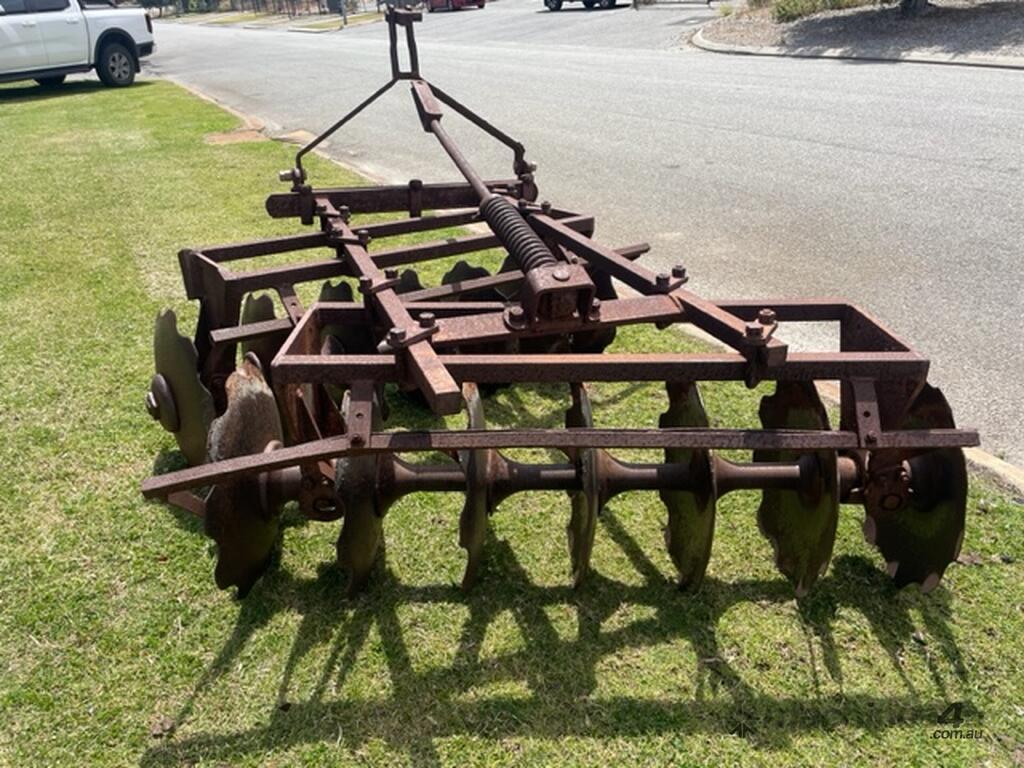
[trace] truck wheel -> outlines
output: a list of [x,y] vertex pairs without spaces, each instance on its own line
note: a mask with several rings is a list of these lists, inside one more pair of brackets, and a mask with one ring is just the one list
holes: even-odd
[[551,11],[559,11],[562,6],[562,0],[545,0],[545,6]]
[[53,88],[62,84],[65,80],[66,75],[61,75],[57,76],[54,76],[38,78],[35,79],[38,85],[44,88]]
[[131,85],[135,78],[135,66],[134,59],[130,51],[121,43],[112,42],[104,46],[96,63],[97,72],[101,80],[105,85],[113,87],[123,87]]

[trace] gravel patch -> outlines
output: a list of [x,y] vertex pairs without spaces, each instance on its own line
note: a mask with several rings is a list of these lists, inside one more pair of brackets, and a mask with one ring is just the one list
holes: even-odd
[[983,58],[1024,58],[1024,3],[1019,0],[998,0],[986,2],[971,2],[967,0],[932,0],[932,4],[916,18],[902,18],[896,5],[881,7],[875,5],[814,15],[789,23],[774,23],[770,8],[753,10],[737,9],[732,15],[715,20],[702,28],[702,37],[713,42],[752,47],[777,47],[796,54],[812,55],[817,51],[840,51],[843,55],[888,58],[908,54],[931,55],[959,55]]

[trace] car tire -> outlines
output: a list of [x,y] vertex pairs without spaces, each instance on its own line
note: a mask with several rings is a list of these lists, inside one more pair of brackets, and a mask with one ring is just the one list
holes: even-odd
[[135,80],[135,62],[132,53],[122,43],[112,42],[103,47],[97,60],[96,66],[97,72],[101,80],[105,85],[113,87],[123,87],[130,86]]
[[53,76],[37,78],[35,80],[36,83],[43,88],[53,88],[59,86],[64,83],[66,76],[64,75],[56,75],[58,76]]
[[559,11],[562,6],[562,0],[544,0],[545,5],[549,11]]

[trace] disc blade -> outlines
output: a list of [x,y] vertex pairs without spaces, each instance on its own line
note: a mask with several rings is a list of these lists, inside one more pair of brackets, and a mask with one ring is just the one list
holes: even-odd
[[[581,482],[581,490],[569,492],[572,508],[570,519],[567,526],[567,537],[571,563],[571,573],[574,588],[581,585],[589,569],[598,517],[602,503],[600,496],[598,468],[599,457],[598,448],[573,449],[571,455]],[[567,428],[593,428],[593,421],[591,405],[587,390],[583,384],[571,384],[573,405],[566,412],[565,422]]]
[[[352,354],[367,354],[375,352],[375,344],[368,326],[337,323],[325,325],[321,330],[321,342],[333,335],[340,342],[347,353]],[[343,281],[333,284],[329,281],[325,281],[322,285],[318,298],[318,302],[353,302],[353,292],[349,283]]]
[[196,349],[192,341],[178,333],[175,312],[166,309],[156,317],[154,337],[154,360],[156,373],[162,375],[169,387],[177,415],[178,429],[173,434],[182,453],[190,465],[195,466],[204,463],[206,457],[207,435],[215,414],[213,397],[201,382],[197,371],[198,357]]
[[[492,511],[489,495],[492,461],[495,452],[488,449],[459,451],[459,457],[466,479],[465,503],[460,515],[459,532],[459,545],[467,550],[467,563],[461,587],[467,591],[478,579],[483,563],[483,550],[488,528],[488,519]],[[462,386],[468,417],[468,429],[486,429],[482,401],[476,385],[467,383]]]
[[274,396],[258,367],[248,360],[243,360],[241,364],[228,379],[225,385],[228,406],[224,413],[211,424],[207,449],[211,461],[218,461],[263,451],[269,442],[283,439],[283,430]]
[[[279,507],[265,509],[261,501],[258,477],[244,477],[214,487],[206,503],[205,531],[217,544],[216,584],[223,590],[236,585],[240,598],[244,596],[268,566],[279,531]],[[282,430],[275,399],[257,367],[247,360],[226,381],[227,410],[211,425],[208,450],[211,460],[216,461],[258,453],[280,445]]]
[[[806,452],[761,450],[754,452],[754,463],[802,460],[805,466],[806,481],[800,490],[770,488],[763,490],[761,504],[758,510],[758,522],[761,532],[772,543],[776,566],[792,583],[798,597],[805,595],[816,580],[827,568],[834,545],[839,510],[838,461],[836,452],[827,450]],[[762,425],[769,429],[829,430],[827,414],[813,382],[785,382],[779,381],[773,395],[762,398],[759,412]]]
[[[702,583],[710,557],[715,524],[716,494],[711,452],[705,449],[668,448],[665,452],[666,463],[684,464],[689,467],[689,475],[692,479],[692,490],[662,490],[659,495],[667,510],[668,520],[664,533],[667,550],[678,572],[677,582],[680,589],[687,592],[696,591]],[[668,383],[669,408],[659,419],[660,428],[687,427],[708,427],[708,420],[696,383]]]
[[261,513],[258,489],[251,483],[238,482],[214,487],[206,501],[204,523],[205,532],[217,543],[217,559],[214,572],[216,585],[222,590],[236,586],[239,598],[245,597],[268,566],[279,531],[278,516]]
[[[967,475],[964,455],[961,449],[950,448],[914,454],[900,451],[876,451],[869,456],[868,484],[865,490],[865,538],[879,549],[897,586],[915,583],[926,593],[937,586],[949,564],[958,558],[964,534],[967,491]],[[950,429],[955,427],[950,407],[939,389],[925,384],[899,429]],[[877,491],[878,478],[883,468],[897,467],[909,477],[910,491],[899,506],[883,493]]]
[[[382,538],[382,524],[385,507],[378,503],[378,457],[374,455],[339,456],[335,466],[335,492],[337,500],[344,510],[344,520],[336,545],[338,563],[347,575],[347,596],[351,598],[364,590],[378,555]],[[351,392],[346,392],[342,400],[341,413],[346,423],[350,422]],[[380,429],[380,407],[374,396],[371,417],[373,430]]]
[[336,546],[338,562],[347,575],[347,597],[353,597],[364,590],[376,560],[382,536],[382,518],[378,513],[374,502],[376,459],[371,456],[346,457],[337,462],[335,488],[344,505],[344,520]]
[[[495,289],[495,292],[498,296],[498,300],[509,302],[518,300],[521,288],[521,281],[514,283],[505,285]],[[507,254],[498,270],[498,274],[506,273],[514,271],[521,271],[517,260],[511,254]]]
[[[270,294],[264,293],[258,295],[252,294],[247,295],[242,307],[240,321],[242,325],[272,320],[276,317],[274,302]],[[260,362],[266,376],[271,369],[271,363],[279,348],[278,342],[272,336],[243,342],[240,346],[243,358],[249,352],[255,353]]]
[[411,269],[406,269],[400,275],[399,282],[395,287],[395,292],[399,294],[422,290],[423,286],[416,271]]
[[[473,266],[461,259],[443,276],[441,282],[443,286],[491,276],[490,272],[482,267]],[[468,291],[458,295],[459,301],[492,301],[500,299],[492,289],[486,288],[473,291]]]

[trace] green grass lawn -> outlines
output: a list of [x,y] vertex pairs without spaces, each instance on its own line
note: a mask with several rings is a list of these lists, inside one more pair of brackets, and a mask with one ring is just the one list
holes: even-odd
[[342,21],[340,16],[332,16],[328,18],[307,23],[300,22],[290,25],[294,28],[316,30],[321,30],[342,29]]
[[[340,16],[336,15],[307,22],[303,22],[300,18],[292,27],[296,28],[317,30],[340,29],[352,26],[381,21],[384,17],[384,13],[368,12],[348,16],[346,25],[342,26],[342,20]],[[307,17],[315,19],[317,17]]]
[[[202,137],[236,127],[235,118],[167,83],[148,82],[120,91],[78,81],[51,93],[21,84],[0,89],[4,146],[0,203],[0,537],[0,766],[431,765],[1009,765],[1024,759],[1024,531],[1020,503],[974,478],[964,550],[977,564],[951,566],[942,585],[929,596],[893,590],[876,554],[860,537],[860,510],[844,508],[832,567],[807,598],[796,602],[755,525],[756,494],[723,497],[710,572],[701,593],[689,598],[673,590],[660,527],[665,513],[654,493],[615,498],[600,523],[590,579],[575,593],[568,585],[564,529],[570,507],[563,493],[514,496],[494,516],[487,572],[468,597],[457,589],[464,557],[456,542],[461,497],[412,496],[395,505],[385,523],[387,553],[368,594],[349,602],[333,558],[338,525],[289,520],[279,561],[242,604],[213,586],[211,545],[195,519],[141,499],[138,484],[175,442],[145,415],[142,397],[152,373],[151,326],[159,307],[174,306],[190,329],[196,312],[184,299],[175,256],[178,248],[294,231],[297,223],[269,221],[261,205],[294,149],[270,142],[210,145]],[[666,403],[661,386],[606,384],[592,392],[598,425],[653,426]],[[503,390],[485,406],[493,424],[556,425],[568,403],[565,387]],[[755,424],[758,391],[723,384],[704,389],[715,425]],[[673,332],[633,329],[620,334],[614,349],[679,349],[692,344]],[[934,739],[939,714],[952,702],[964,702],[964,728],[980,739]],[[355,176],[314,157],[310,166],[316,183],[351,183]],[[406,403],[397,410],[407,424],[431,421]],[[424,277],[435,280],[446,265],[434,264]]]
[[221,25],[242,24],[248,22],[254,22],[271,18],[272,14],[259,13],[255,12],[240,12],[233,14],[219,16],[209,19],[206,23],[213,25]]

